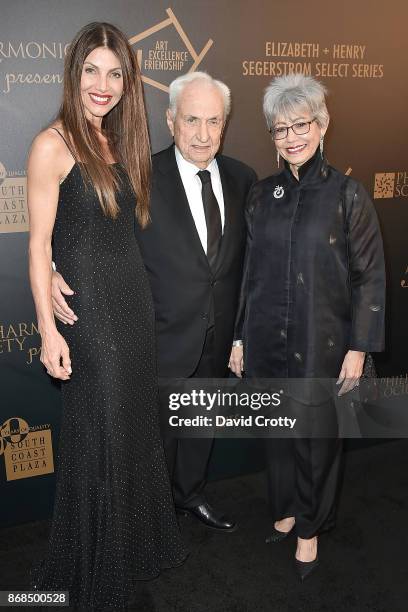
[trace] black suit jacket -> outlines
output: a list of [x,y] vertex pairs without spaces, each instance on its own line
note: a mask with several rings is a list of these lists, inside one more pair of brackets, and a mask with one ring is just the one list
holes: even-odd
[[249,190],[256,179],[256,173],[242,162],[221,155],[217,156],[222,185],[225,209],[224,232],[214,275],[211,271],[192,216],[175,157],[174,145],[153,156],[153,173],[151,203],[151,222],[145,230],[137,226],[136,233],[150,281],[155,306],[157,343],[158,373],[163,377],[187,377],[193,374],[201,356],[207,329],[210,307],[214,306],[215,344],[214,376],[223,376],[226,372],[232,341],[242,273],[246,233],[244,217],[244,207]]

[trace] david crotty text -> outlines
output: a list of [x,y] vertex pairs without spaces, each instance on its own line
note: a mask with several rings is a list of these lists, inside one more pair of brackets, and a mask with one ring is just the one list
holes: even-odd
[[169,416],[169,425],[173,427],[253,427],[283,427],[293,429],[297,419],[286,417],[270,418],[262,415],[252,416],[254,415],[244,416],[239,416],[230,418],[218,415],[214,418],[206,416],[197,416],[190,418],[180,417],[176,415]]

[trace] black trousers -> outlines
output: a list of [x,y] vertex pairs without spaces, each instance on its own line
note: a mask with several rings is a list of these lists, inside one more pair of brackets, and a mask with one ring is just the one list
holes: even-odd
[[[310,438],[273,438],[265,441],[269,501],[274,522],[283,518],[294,516],[296,521],[295,527],[297,535],[302,538],[307,539],[334,527],[340,476],[342,471],[342,440],[335,436],[336,422],[334,401],[320,406],[307,408],[307,417],[310,421],[310,435],[317,435]],[[318,437],[321,432],[319,428],[324,419],[325,425],[324,431],[330,431],[332,438]],[[305,408],[300,406],[299,410],[305,412]]]
[[[203,490],[207,482],[207,474],[209,461],[214,442],[214,438],[182,438],[178,439],[164,434],[164,446],[170,475],[172,482],[175,505],[181,507],[192,507],[200,504],[205,501]],[[196,378],[211,378],[217,375],[214,368],[214,328],[210,327],[207,332],[200,360],[192,376]]]

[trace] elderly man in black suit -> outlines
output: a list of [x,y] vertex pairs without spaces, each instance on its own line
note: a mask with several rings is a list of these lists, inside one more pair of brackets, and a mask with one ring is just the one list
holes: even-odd
[[[151,222],[146,229],[136,228],[137,237],[151,284],[156,314],[158,373],[160,377],[198,378],[225,377],[228,370],[242,272],[245,243],[244,205],[250,188],[256,179],[255,172],[240,161],[217,154],[230,108],[230,91],[226,85],[203,72],[194,72],[177,78],[170,86],[167,122],[175,144],[153,156],[153,175],[151,199]],[[212,508],[204,496],[208,464],[214,439],[169,438],[165,435],[164,442],[173,484],[175,504],[180,512],[194,516],[207,526],[227,532],[235,528],[234,521]],[[61,294],[70,292],[62,278],[56,273],[53,284],[53,296],[56,316],[66,322],[73,322],[75,317]]]

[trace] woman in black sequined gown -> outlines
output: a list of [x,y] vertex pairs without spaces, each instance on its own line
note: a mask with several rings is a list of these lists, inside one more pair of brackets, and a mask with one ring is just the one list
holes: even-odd
[[[42,360],[50,374],[62,380],[62,415],[55,503],[48,550],[45,557],[32,571],[32,587],[44,591],[69,590],[71,604],[83,609],[120,609],[129,604],[138,580],[153,578],[162,570],[182,563],[186,555],[176,520],[159,430],[154,347],[154,315],[150,289],[134,233],[136,192],[138,196],[137,221],[145,224],[147,215],[143,173],[149,151],[139,72],[125,37],[110,24],[91,24],[82,29],[72,44],[67,59],[63,103],[59,120],[34,140],[29,162],[30,252],[30,274],[43,345]],[[51,305],[51,255],[58,269],[76,291],[69,300],[79,318],[75,325],[55,325]],[[87,133],[85,138],[77,138],[71,125],[68,96],[78,62],[80,66],[81,99]],[[128,160],[125,154],[132,135],[127,131],[124,141],[110,136],[109,127],[132,129],[129,99],[134,113],[135,99],[139,116],[133,122],[134,146],[145,137],[144,148],[138,159]],[[91,150],[88,163],[86,145],[96,134],[99,159],[96,164]],[[114,199],[108,197],[107,177],[112,177]],[[114,124],[107,119],[120,104]],[[106,171],[103,181],[99,181],[98,165]],[[130,98],[138,87],[138,99]],[[136,167],[140,181],[134,179]]]

